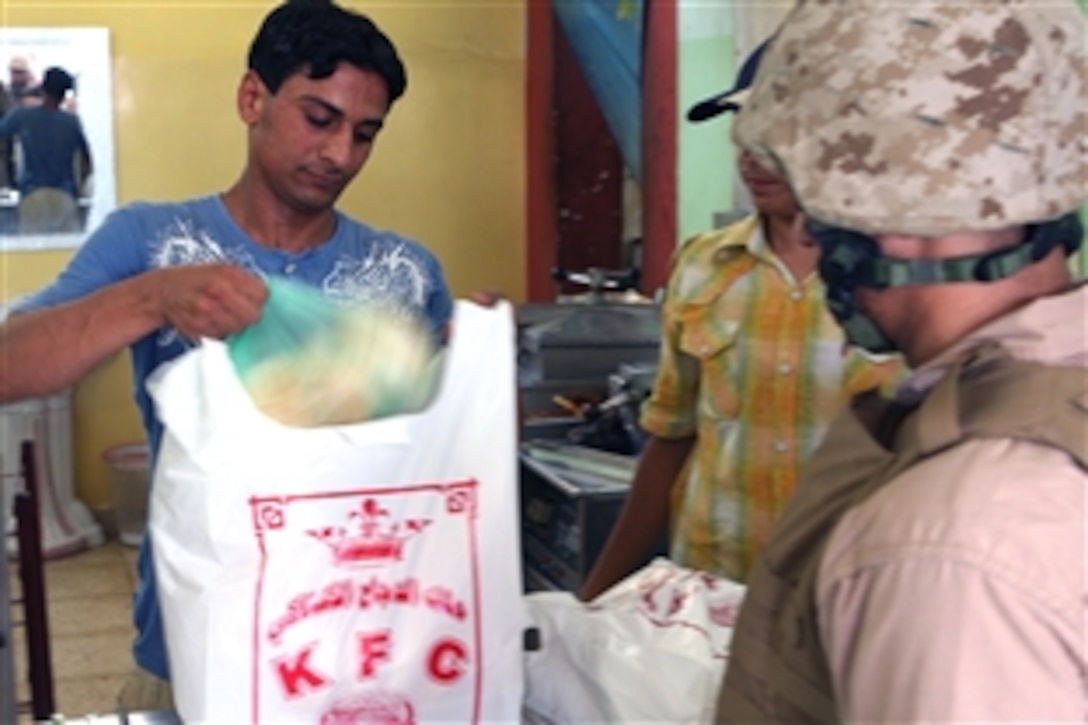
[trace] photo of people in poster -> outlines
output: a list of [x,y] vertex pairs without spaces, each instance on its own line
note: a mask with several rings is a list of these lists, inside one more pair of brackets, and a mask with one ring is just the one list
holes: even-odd
[[104,29],[0,28],[0,244],[6,249],[66,246],[77,246],[85,231],[95,225],[115,204],[112,137],[112,108],[108,32]]

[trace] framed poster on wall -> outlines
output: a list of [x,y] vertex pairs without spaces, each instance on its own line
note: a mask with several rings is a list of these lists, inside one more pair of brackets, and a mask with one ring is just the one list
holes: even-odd
[[[116,205],[116,190],[111,59],[108,28],[50,28],[0,27],[0,108],[6,121],[14,113],[22,114],[17,122],[0,123],[5,135],[0,140],[0,251],[76,248]],[[41,124],[44,97],[43,82],[47,77],[64,78],[51,69],[63,70],[72,81],[57,112],[75,115],[84,135],[90,158],[89,169],[79,153],[72,153],[71,186],[66,180],[58,190],[53,184],[68,156],[45,158],[30,136],[51,123]]]

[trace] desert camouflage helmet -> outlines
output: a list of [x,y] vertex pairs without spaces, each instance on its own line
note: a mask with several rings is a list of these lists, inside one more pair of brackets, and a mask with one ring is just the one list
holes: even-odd
[[869,233],[900,233],[933,236],[956,231],[992,229],[1055,218],[1073,210],[1088,199],[1088,24],[1073,0],[957,0],[953,2],[894,0],[802,0],[787,18],[762,63],[751,94],[733,129],[735,141],[787,177],[805,212],[824,222]]

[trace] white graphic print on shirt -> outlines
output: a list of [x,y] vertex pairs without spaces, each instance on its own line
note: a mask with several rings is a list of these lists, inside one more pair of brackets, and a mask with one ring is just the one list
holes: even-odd
[[389,304],[406,311],[410,309],[421,310],[425,306],[427,274],[416,259],[408,253],[402,241],[385,239],[373,244],[367,257],[363,258],[341,257],[335,264],[332,271],[323,281],[322,289],[329,298],[344,302],[363,301]]
[[[328,298],[339,303],[365,302],[379,303],[404,314],[418,314],[425,309],[428,274],[421,261],[412,254],[402,240],[394,238],[379,238],[372,241],[366,257],[341,256],[318,286]],[[156,268],[189,265],[232,263],[262,278],[268,277],[250,252],[240,246],[225,247],[203,230],[179,218],[163,232],[152,250],[151,267]],[[174,328],[167,328],[159,332],[158,345],[165,347],[179,342],[186,347],[192,347],[193,343],[182,338]]]
[[174,266],[212,264],[228,262],[241,267],[260,276],[264,276],[250,253],[239,247],[227,250],[208,235],[206,231],[194,228],[192,224],[182,220],[176,220],[174,224],[166,229],[152,251],[151,267],[158,268]]

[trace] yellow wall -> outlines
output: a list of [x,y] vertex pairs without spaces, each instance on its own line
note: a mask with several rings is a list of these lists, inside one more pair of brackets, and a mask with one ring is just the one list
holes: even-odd
[[[409,72],[409,91],[395,106],[368,167],[341,200],[341,209],[376,226],[392,228],[425,242],[442,260],[455,295],[486,288],[500,290],[516,301],[524,298],[525,257],[524,210],[524,0],[482,2],[355,1],[342,3],[368,13],[396,42]],[[0,0],[0,22],[5,26],[89,26],[110,28],[113,59],[118,189],[119,203],[140,199],[177,199],[221,190],[234,181],[244,160],[243,130],[234,113],[234,91],[252,34],[274,2],[143,0],[61,3],[38,0]],[[99,455],[109,445],[143,436],[131,397],[126,355],[91,375],[76,389],[75,402],[77,493],[95,509],[110,506],[109,474]],[[0,254],[0,299],[24,294],[51,280],[71,255],[57,251]]]

